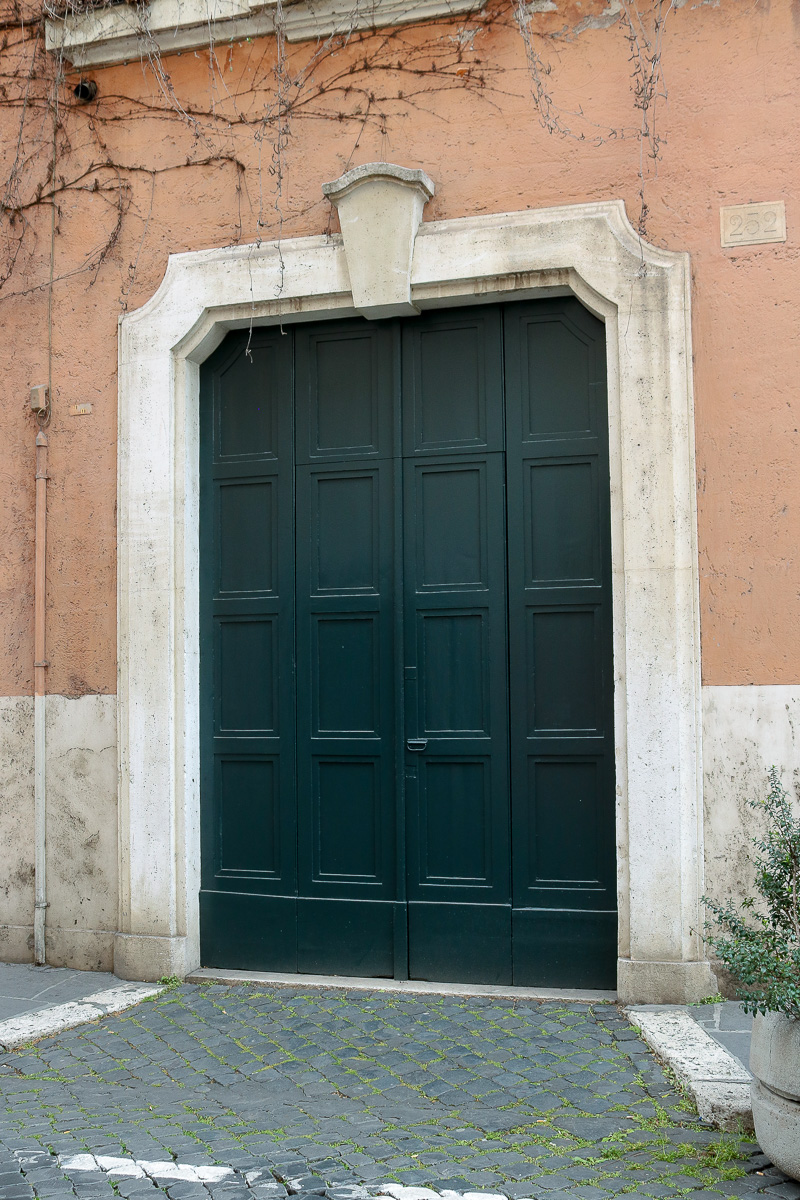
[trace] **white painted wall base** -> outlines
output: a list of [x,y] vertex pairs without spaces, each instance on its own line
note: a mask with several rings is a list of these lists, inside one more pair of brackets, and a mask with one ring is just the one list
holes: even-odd
[[34,834],[33,727],[33,697],[0,697],[0,850],[0,960],[14,962],[33,961],[34,870],[33,863]]
[[[116,705],[114,696],[90,695],[75,699],[52,695],[47,702],[47,823],[48,927],[71,930],[76,937],[83,931],[114,931],[118,923],[117,859],[118,855],[117,820]],[[90,958],[99,951],[87,948]]]
[[[28,925],[0,925],[0,962],[15,963],[33,963],[33,922]],[[7,899],[4,893],[3,900]],[[31,911],[33,910],[31,901]]]
[[[67,967],[79,970],[112,971],[114,967],[114,932],[110,930],[80,929],[47,926],[45,939],[46,945],[47,964],[54,967]],[[51,907],[47,914],[56,920],[63,919],[63,911]]]
[[784,786],[792,793],[800,780],[800,688],[799,684],[791,686],[708,686],[703,688],[705,869],[707,894],[717,900],[743,898],[753,888],[753,874],[749,859],[752,841],[759,828],[758,817],[748,805],[747,799],[766,795],[768,769],[774,764],[781,773]]
[[[110,970],[113,962],[113,932],[118,925],[117,835],[116,697],[103,694],[71,698],[54,695],[47,697],[47,887],[46,942],[48,963],[82,969]],[[34,709],[32,697],[0,697],[0,956],[0,961],[33,962],[34,848],[34,791],[33,768]]]
[[[45,931],[46,961],[48,966],[65,967],[77,970],[111,971],[114,967],[114,933],[109,930],[67,928],[47,925]],[[0,962],[15,963],[32,963],[34,959],[33,920],[29,924],[21,925],[0,924]],[[50,920],[76,919],[75,915],[52,907],[46,911]]]

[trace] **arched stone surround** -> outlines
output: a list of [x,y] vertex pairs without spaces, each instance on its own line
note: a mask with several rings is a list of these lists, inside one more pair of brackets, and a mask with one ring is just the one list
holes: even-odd
[[[688,256],[648,246],[631,229],[621,201],[423,223],[415,237],[410,296],[418,308],[573,293],[606,324],[608,353],[614,630],[620,996],[627,1001],[687,1002],[717,990],[699,937],[703,880],[700,670]],[[232,327],[350,315],[354,309],[343,239],[318,237],[172,256],[160,289],[146,305],[122,318],[120,331],[118,520],[120,933],[115,938],[115,971],[124,977],[148,978],[185,973],[199,965],[198,578],[198,367]]]

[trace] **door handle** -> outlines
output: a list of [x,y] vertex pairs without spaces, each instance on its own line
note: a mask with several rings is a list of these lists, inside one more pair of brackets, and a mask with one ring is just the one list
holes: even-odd
[[428,743],[426,739],[409,739],[406,744],[407,750],[413,752],[423,752],[426,748]]

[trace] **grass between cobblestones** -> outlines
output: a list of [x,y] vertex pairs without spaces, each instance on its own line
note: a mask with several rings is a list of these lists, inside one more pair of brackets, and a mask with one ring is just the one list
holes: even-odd
[[[217,985],[181,985],[120,1015],[0,1056],[0,1200],[107,1196],[279,1200],[288,1190],[302,1197],[327,1193],[331,1200],[358,1200],[352,1187],[394,1182],[460,1191],[498,1191],[512,1198],[599,1200],[609,1197],[748,1196],[763,1190],[797,1200],[800,1188],[752,1168],[753,1142],[702,1126],[692,1106],[613,1005],[539,1003],[483,998]],[[57,1157],[84,1153],[232,1167],[235,1174],[216,1184],[109,1178],[104,1172],[64,1172]]]

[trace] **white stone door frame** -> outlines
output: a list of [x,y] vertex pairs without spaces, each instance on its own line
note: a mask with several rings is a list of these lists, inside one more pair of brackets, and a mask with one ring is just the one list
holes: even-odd
[[[620,996],[627,1001],[688,1001],[716,990],[701,941],[703,875],[700,677],[689,256],[654,248],[635,235],[621,201],[422,223],[413,250],[410,295],[418,308],[573,293],[606,324],[608,366],[614,635]],[[342,237],[318,237],[171,256],[163,282],[148,304],[120,319],[118,531],[120,931],[115,940],[115,971],[124,977],[149,979],[188,972],[199,965],[198,405],[200,364],[233,327],[351,315],[355,310]]]

